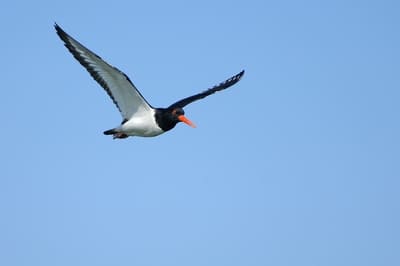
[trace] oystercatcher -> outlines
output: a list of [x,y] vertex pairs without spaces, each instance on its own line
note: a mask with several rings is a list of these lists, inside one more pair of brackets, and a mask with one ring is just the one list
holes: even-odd
[[194,123],[185,117],[183,107],[195,101],[206,97],[218,91],[224,90],[238,82],[244,74],[244,70],[221,83],[213,87],[195,95],[185,98],[174,103],[166,108],[155,108],[150,105],[141,94],[126,74],[106,62],[100,57],[88,49],[79,42],[69,35],[59,26],[55,23],[54,27],[58,35],[64,43],[66,47],[79,62],[90,74],[105,90],[111,98],[119,110],[123,118],[122,122],[119,126],[109,130],[104,131],[104,135],[113,135],[113,138],[121,139],[130,136],[153,137],[161,134],[174,128],[177,123],[183,122],[192,127],[195,127]]

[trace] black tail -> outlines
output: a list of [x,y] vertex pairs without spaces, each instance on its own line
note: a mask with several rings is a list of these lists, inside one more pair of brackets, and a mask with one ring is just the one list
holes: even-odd
[[107,130],[102,133],[105,135],[113,135],[117,133],[118,132],[114,129],[109,129],[111,130]]

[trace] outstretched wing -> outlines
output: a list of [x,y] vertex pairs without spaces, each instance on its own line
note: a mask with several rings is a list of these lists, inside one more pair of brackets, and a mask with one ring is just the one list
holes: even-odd
[[62,40],[67,48],[80,63],[90,74],[105,90],[111,98],[119,110],[124,120],[129,119],[135,114],[148,111],[152,108],[147,102],[134,85],[126,74],[106,62],[100,57],[88,49],[65,32],[62,28],[55,24],[54,26],[58,35]]
[[243,71],[221,83],[215,86],[200,93],[183,99],[169,106],[169,108],[173,109],[174,108],[182,108],[187,105],[193,102],[206,97],[218,91],[224,90],[238,82],[244,74],[244,69]]

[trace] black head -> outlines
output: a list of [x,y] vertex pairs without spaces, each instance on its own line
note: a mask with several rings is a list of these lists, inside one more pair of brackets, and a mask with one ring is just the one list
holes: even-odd
[[168,108],[164,109],[160,108],[156,110],[155,118],[156,118],[157,123],[160,127],[162,130],[166,131],[170,130],[175,127],[176,123],[183,122],[192,127],[196,126],[188,119],[184,116],[184,111],[181,107],[177,107],[175,108]]

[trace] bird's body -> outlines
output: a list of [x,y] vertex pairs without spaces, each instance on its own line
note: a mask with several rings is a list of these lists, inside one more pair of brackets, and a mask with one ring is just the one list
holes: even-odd
[[120,132],[129,136],[133,136],[152,137],[157,136],[165,132],[160,127],[156,122],[155,115],[156,112],[153,108],[150,112],[144,113],[140,115],[134,116],[130,119],[123,123],[114,130]]
[[55,23],[56,32],[63,41],[68,49],[73,55],[87,70],[90,74],[106,91],[118,108],[123,118],[123,122],[118,126],[103,133],[106,135],[113,135],[114,138],[125,138],[130,136],[153,137],[161,134],[174,128],[177,123],[184,122],[190,126],[195,127],[193,123],[184,116],[183,107],[194,101],[201,99],[216,92],[227,88],[233,85],[240,80],[244,73],[243,71],[227,80],[201,93],[180,100],[166,108],[153,108],[144,98],[131,81],[128,76],[118,69],[112,66],[103,60],[69,35]]

